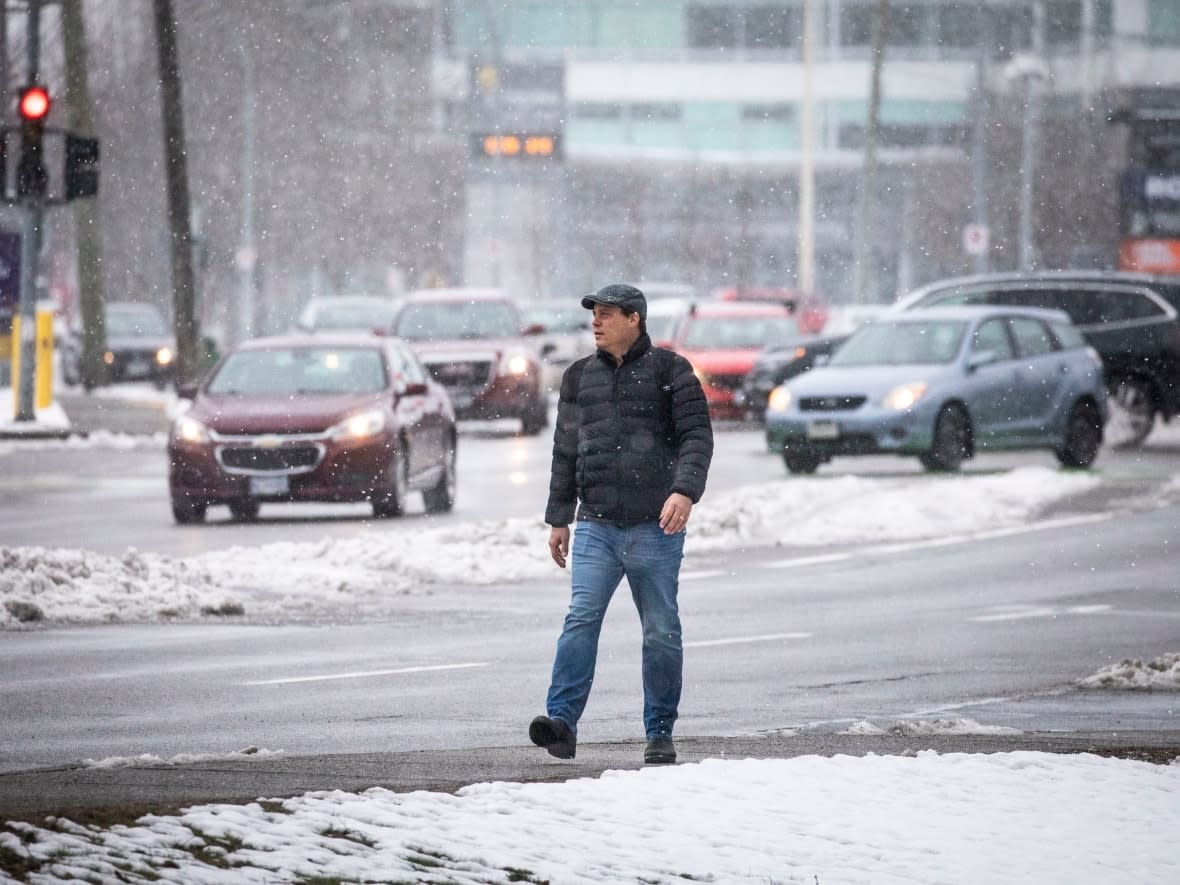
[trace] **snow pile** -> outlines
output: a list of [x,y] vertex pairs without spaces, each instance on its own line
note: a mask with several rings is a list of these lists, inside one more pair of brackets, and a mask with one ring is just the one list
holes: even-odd
[[400,794],[377,788],[358,794],[334,790],[248,804],[194,806],[177,815],[149,815],[128,826],[99,827],[51,817],[42,827],[13,821],[0,826],[0,866],[19,863],[23,881],[156,881],[189,885],[323,881],[408,881],[430,883],[557,882],[569,885],[582,883],[707,881],[717,883],[962,883],[1132,883],[1176,881],[1180,868],[1174,844],[1160,828],[1180,818],[1180,767],[1092,756],[1035,753],[945,754],[923,751],[911,757],[869,755],[760,760],[709,760],[696,764],[622,771],[558,783],[482,783],[452,794],[420,791]]
[[953,719],[918,720],[914,721],[902,720],[885,730],[865,720],[856,722],[841,734],[870,736],[888,734],[903,736],[956,735],[992,735],[1021,734],[1019,729],[1002,726],[985,726],[972,719],[966,717]]
[[1078,685],[1083,688],[1176,691],[1180,690],[1180,653],[1168,653],[1145,663],[1138,659],[1125,659],[1117,664],[1108,665],[1092,675],[1078,681]]
[[154,754],[142,754],[132,757],[109,757],[99,760],[87,759],[82,761],[82,766],[99,769],[128,768],[150,766],[174,766],[205,762],[248,759],[269,759],[285,755],[284,751],[275,751],[253,747],[248,747],[232,753],[204,754],[177,754],[166,759]]
[[[378,528],[352,538],[229,549],[184,559],[129,550],[122,558],[79,550],[0,547],[0,629],[42,623],[148,622],[242,615],[258,620],[385,615],[396,610],[399,595],[428,592],[437,584],[483,585],[560,578],[547,550],[548,527],[538,518],[448,522],[440,526],[399,526],[396,532]],[[947,477],[916,483],[911,479],[849,477],[793,480],[785,486],[747,486],[707,497],[693,512],[686,549],[689,558],[714,551],[777,545],[808,546],[845,544],[857,549],[872,541],[944,538],[973,530],[1017,526],[1032,520],[1049,504],[1098,484],[1098,476],[1029,466],[1001,474]]]

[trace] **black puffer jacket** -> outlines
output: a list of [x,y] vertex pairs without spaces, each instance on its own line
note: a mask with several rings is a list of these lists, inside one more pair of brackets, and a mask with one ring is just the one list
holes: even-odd
[[680,492],[696,503],[703,493],[713,450],[712,430],[706,400],[689,362],[681,355],[655,347],[644,333],[629,350],[620,366],[603,350],[576,362],[563,375],[554,438],[550,492],[545,521],[552,526],[567,526],[575,517],[627,524],[657,519],[669,493]]

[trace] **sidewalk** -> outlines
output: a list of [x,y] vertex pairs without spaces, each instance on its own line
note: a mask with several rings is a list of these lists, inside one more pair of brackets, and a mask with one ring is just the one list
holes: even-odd
[[[588,743],[579,745],[577,760],[559,761],[523,741],[519,746],[342,755],[240,757],[183,764],[161,764],[118,767],[68,767],[0,773],[0,819],[40,820],[46,815],[62,815],[77,821],[128,821],[148,812],[169,813],[191,804],[218,802],[243,803],[259,799],[297,796],[312,791],[339,790],[355,792],[378,786],[401,793],[419,790],[451,792],[469,784],[496,782],[554,782],[598,776],[608,770],[641,769],[642,742]],[[1151,731],[1100,731],[1096,732],[940,735],[775,734],[725,737],[677,737],[680,764],[712,759],[766,759],[808,756],[913,755],[924,750],[947,753],[993,753],[1023,750],[1057,753],[1087,753],[1166,764],[1180,756],[1180,733]]]
[[14,393],[12,387],[0,387],[0,439],[39,439],[68,437],[72,431],[70,420],[59,402],[55,400],[50,406],[44,409],[35,409],[35,419],[31,421],[17,421],[14,416],[15,410]]

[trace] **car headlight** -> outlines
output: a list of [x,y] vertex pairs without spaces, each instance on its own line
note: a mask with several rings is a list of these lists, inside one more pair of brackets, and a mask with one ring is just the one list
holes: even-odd
[[501,361],[501,373],[516,376],[528,375],[532,369],[533,363],[529,356],[523,352],[515,351],[506,352]]
[[202,423],[187,415],[180,415],[173,424],[173,437],[176,441],[193,445],[206,443],[210,440],[208,430]]
[[161,366],[167,366],[171,364],[174,358],[174,351],[169,347],[165,346],[158,349],[155,355],[156,363]]
[[887,407],[899,411],[905,411],[911,408],[927,392],[927,384],[923,382],[913,382],[896,387],[889,391],[883,399],[883,404]]
[[767,405],[767,410],[773,412],[784,412],[789,408],[792,401],[792,396],[789,390],[784,386],[777,386],[770,392]]
[[372,438],[384,430],[386,423],[385,413],[378,408],[352,414],[335,425],[329,431],[329,436],[333,439],[339,441],[362,441]]

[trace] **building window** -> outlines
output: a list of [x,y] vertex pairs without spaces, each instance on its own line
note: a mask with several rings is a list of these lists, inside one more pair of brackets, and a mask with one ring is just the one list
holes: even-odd
[[740,114],[742,121],[755,123],[764,122],[768,123],[789,124],[793,118],[793,109],[790,104],[775,104],[763,104],[743,105]]
[[688,45],[693,48],[730,48],[738,46],[739,25],[738,10],[732,7],[716,6],[690,6],[686,8]]
[[573,106],[573,116],[580,120],[597,120],[601,121],[620,120],[623,115],[623,105],[616,103],[594,102],[579,102]]
[[676,121],[682,118],[682,107],[675,103],[637,103],[631,105],[629,109],[629,115],[632,120],[641,121]]
[[1076,45],[1079,41],[1082,25],[1082,12],[1080,0],[1052,0],[1045,4],[1045,40],[1048,45]]
[[940,45],[946,47],[966,48],[977,46],[979,41],[979,23],[980,13],[974,8],[959,6],[938,7],[936,14],[937,40]]
[[744,10],[743,23],[743,45],[749,48],[764,49],[783,49],[791,47],[801,40],[802,30],[802,11],[800,7],[764,6],[753,6]]

